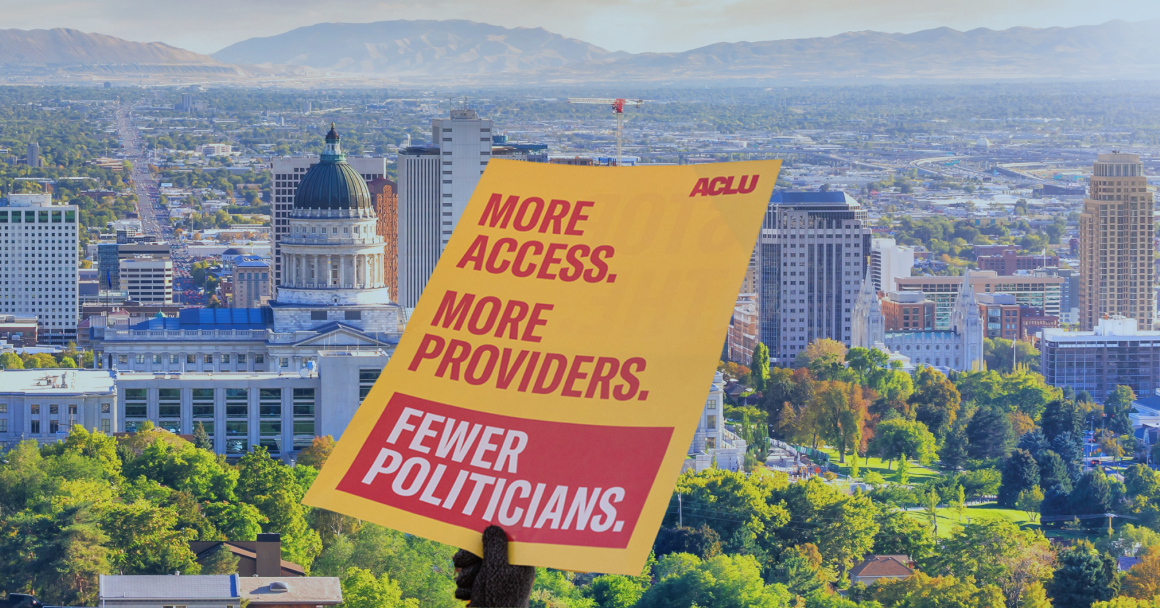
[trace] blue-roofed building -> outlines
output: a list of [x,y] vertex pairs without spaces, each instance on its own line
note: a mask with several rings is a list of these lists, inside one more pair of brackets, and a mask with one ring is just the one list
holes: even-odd
[[852,309],[867,267],[867,257],[870,253],[871,231],[865,211],[857,201],[843,191],[779,191],[773,192],[758,245],[758,296],[760,340],[769,348],[772,365],[791,365],[796,357],[814,340],[829,338],[850,345],[852,334]]
[[[121,430],[132,430],[146,420],[176,433],[189,434],[200,424],[210,435],[217,452],[236,457],[261,444],[273,454],[288,458],[321,435],[340,437],[357,408],[393,352],[403,329],[403,311],[390,297],[383,270],[384,240],[375,232],[377,220],[365,182],[345,162],[333,127],[319,163],[311,166],[299,184],[289,221],[291,230],[281,243],[283,277],[273,300],[261,292],[260,284],[270,284],[269,264],[238,253],[230,265],[235,283],[235,308],[190,308],[172,317],[161,314],[129,326],[106,329],[100,348],[107,368],[117,371]],[[255,292],[249,292],[251,278]]]

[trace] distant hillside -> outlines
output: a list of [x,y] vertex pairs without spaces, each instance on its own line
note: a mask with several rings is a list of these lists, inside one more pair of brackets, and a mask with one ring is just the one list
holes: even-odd
[[1155,42],[1160,36],[1160,19],[1134,23],[1115,21],[1093,26],[1042,28],[1017,27],[999,31],[982,28],[962,32],[946,27],[906,34],[874,32],[850,32],[831,37],[757,42],[720,43],[680,53],[645,53],[621,58],[612,64],[568,66],[574,77],[597,77],[610,71],[631,79],[717,79],[748,78],[805,81],[839,81],[918,79],[1035,78],[1153,78],[1160,59],[1155,50]]
[[220,65],[214,58],[158,42],[144,43],[129,41],[106,35],[86,33],[71,29],[58,28],[47,30],[0,29],[0,64],[179,64]]
[[1113,21],[1099,25],[1064,28],[1013,28],[999,31],[982,28],[964,32],[944,27],[907,34],[864,31],[817,38],[715,44],[679,53],[609,53],[606,49],[539,29],[512,29],[466,21],[392,21],[364,24],[318,24],[270,37],[245,40],[212,55],[226,63],[306,66],[317,70],[420,81],[441,81],[454,76],[457,83],[492,83],[663,81],[667,82],[756,81],[855,83],[901,81],[1037,78],[1072,79],[1154,78],[1160,59],[1153,42],[1160,38],[1160,19],[1135,23]]
[[229,63],[307,66],[319,70],[358,74],[440,76],[496,73],[557,68],[569,65],[621,56],[587,43],[551,33],[541,28],[507,28],[463,20],[425,21],[398,20],[359,24],[325,23],[299,28],[276,36],[249,39],[232,45],[213,54],[214,59]]

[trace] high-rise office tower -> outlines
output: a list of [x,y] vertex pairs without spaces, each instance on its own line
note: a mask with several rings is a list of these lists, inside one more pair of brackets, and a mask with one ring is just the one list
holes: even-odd
[[[273,159],[271,170],[274,182],[273,195],[273,240],[274,280],[275,286],[281,285],[282,278],[281,241],[289,235],[290,227],[289,223],[296,190],[302,178],[310,168],[319,163],[319,156],[302,156],[300,157],[278,157]],[[346,162],[358,172],[366,182],[382,178],[386,175],[386,159],[382,157],[353,157],[347,157]]]
[[39,342],[62,345],[75,340],[79,311],[77,262],[78,258],[78,209],[77,205],[53,204],[50,194],[9,194],[6,200],[0,198],[0,240],[4,241],[0,259],[0,314],[37,318]]
[[445,247],[467,204],[491,156],[492,144],[492,121],[480,118],[474,109],[452,109],[448,119],[436,119],[432,121],[432,143],[439,148],[441,160],[440,174],[441,198],[440,221],[440,251]]
[[26,156],[26,165],[31,168],[39,168],[42,166],[40,156],[40,148],[38,142],[31,142],[27,145]]
[[852,309],[867,269],[866,257],[870,250],[871,233],[865,211],[857,201],[843,192],[781,192],[774,194],[765,218],[760,239],[759,288],[760,339],[770,350],[772,364],[787,365],[813,340],[829,338],[850,345],[852,336]]
[[441,227],[441,209],[441,155],[438,146],[424,147],[410,147],[398,153],[398,287],[397,302],[405,308],[414,308],[439,258],[442,248]]
[[872,239],[870,255],[870,276],[873,287],[880,292],[888,292],[897,290],[894,279],[898,277],[909,277],[914,264],[914,247],[899,246],[893,238],[884,238],[882,239]]
[[1079,320],[1082,331],[1092,331],[1099,319],[1114,315],[1136,319],[1140,330],[1153,330],[1154,301],[1153,284],[1153,197],[1147,190],[1147,183],[1139,156],[1135,154],[1098,154],[1089,183],[1089,194],[1080,217],[1080,272],[1082,276],[1079,294]]

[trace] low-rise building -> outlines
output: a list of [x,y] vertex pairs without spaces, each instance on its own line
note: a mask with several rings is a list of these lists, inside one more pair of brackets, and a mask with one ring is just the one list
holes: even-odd
[[224,575],[99,575],[98,605],[104,608],[157,608],[183,606],[187,608],[237,608],[240,604],[237,574]]
[[46,444],[65,438],[72,425],[80,424],[90,431],[100,431],[108,434],[119,430],[117,395],[114,385],[115,379],[108,371],[75,369],[29,369],[25,370],[0,370],[0,445],[12,446],[29,438]]
[[316,608],[324,606],[334,606],[342,603],[343,599],[340,579],[336,577],[300,577],[294,578],[276,577],[242,577],[238,579],[240,597],[247,606],[269,608]]
[[901,331],[934,330],[935,316],[935,303],[927,298],[920,292],[906,292],[890,291],[880,300],[886,331]]
[[984,335],[989,339],[999,338],[1014,340],[1020,338],[1020,308],[1014,296],[1009,294],[975,294],[984,322]]
[[230,552],[237,560],[238,573],[242,578],[259,577],[305,577],[305,570],[301,565],[281,559],[281,550],[280,533],[257,533],[255,541],[190,541],[190,548],[199,564],[203,565],[217,552],[223,550]]
[[4,341],[15,347],[31,347],[36,346],[38,333],[38,320],[34,317],[22,317],[14,315],[0,315],[0,341]]
[[872,585],[880,580],[903,580],[913,575],[915,571],[910,566],[911,562],[909,557],[904,555],[874,555],[868,557],[862,562],[851,569],[849,574],[851,583],[859,583],[866,586]]
[[1056,387],[1071,386],[1076,392],[1086,391],[1097,399],[1103,399],[1118,386],[1128,386],[1138,395],[1152,394],[1160,385],[1160,331],[1138,329],[1136,320],[1122,317],[1098,319],[1097,326],[1091,331],[1068,332],[1061,329],[1045,329],[1040,343],[1041,371],[1047,383]]
[[[192,434],[199,422],[211,438],[215,452],[233,457],[243,455],[254,446],[264,446],[272,456],[282,458],[310,446],[315,437],[328,435],[339,438],[390,357],[384,351],[323,351],[302,370],[291,373],[281,371],[221,372],[179,371],[186,359],[180,359],[176,365],[169,363],[169,355],[161,355],[172,370],[158,372],[119,372],[116,377],[121,428],[116,430],[133,432],[146,420],[178,434]],[[215,365],[244,364],[219,362]]]
[[1047,267],[1058,267],[1059,261],[1058,256],[1050,254],[1035,255],[1031,254],[1020,254],[1017,246],[1004,246],[996,253],[985,255],[977,254],[977,263],[980,270],[994,270],[1001,276],[1009,276],[1014,275],[1019,271],[1029,271]]

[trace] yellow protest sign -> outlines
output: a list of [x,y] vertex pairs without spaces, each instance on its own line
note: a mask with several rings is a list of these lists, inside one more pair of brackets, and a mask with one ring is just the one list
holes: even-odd
[[579,167],[498,160],[490,162],[436,268],[390,362],[353,419],[303,502],[480,553],[482,529],[496,523],[509,533],[512,564],[638,575],[646,560],[703,410],[734,303],[780,168],[780,160],[668,167]]

